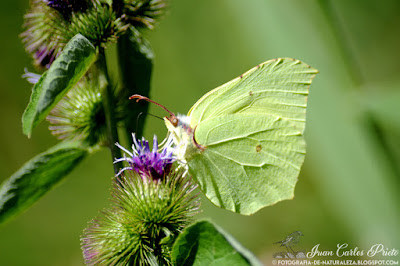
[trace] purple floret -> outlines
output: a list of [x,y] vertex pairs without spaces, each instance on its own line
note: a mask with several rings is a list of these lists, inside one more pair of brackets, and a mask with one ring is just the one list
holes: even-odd
[[52,63],[55,59],[56,57],[54,49],[49,49],[46,47],[42,47],[37,50],[34,55],[35,60],[42,66],[48,68],[49,68]]
[[38,82],[41,76],[40,74],[33,73],[28,71],[26,67],[25,70],[24,68],[25,74],[22,75],[22,78],[24,78],[30,83],[34,85]]
[[79,11],[84,12],[87,8],[87,1],[83,0],[44,0],[45,3],[49,6],[64,14],[65,15],[70,14],[70,13]]
[[143,177],[149,177],[154,180],[160,180],[166,173],[167,175],[170,170],[172,163],[177,159],[173,156],[173,152],[171,146],[172,142],[166,143],[164,147],[160,153],[158,151],[158,143],[157,138],[158,137],[154,136],[153,143],[153,148],[150,152],[149,142],[143,138],[141,140],[137,140],[134,134],[132,135],[134,144],[132,145],[133,153],[130,152],[120,145],[121,144],[116,143],[116,146],[126,152],[130,157],[123,156],[125,157],[117,159],[113,163],[124,161],[128,162],[129,166],[122,169],[116,176],[127,170],[132,170],[136,172]]

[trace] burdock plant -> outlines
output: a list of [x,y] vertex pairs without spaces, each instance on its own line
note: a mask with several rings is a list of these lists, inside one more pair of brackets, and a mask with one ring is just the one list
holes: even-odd
[[[154,28],[167,7],[166,0],[31,0],[29,12],[25,15],[24,32],[20,35],[26,51],[31,55],[37,74],[27,72],[23,75],[33,86],[31,97],[22,118],[22,130],[28,137],[43,120],[49,121],[51,133],[60,139],[60,143],[35,157],[26,163],[0,186],[0,223],[5,221],[27,209],[70,172],[87,156],[105,147],[111,152],[110,167],[115,167],[112,179],[112,203],[95,219],[90,222],[81,239],[84,261],[91,265],[250,265],[259,265],[258,261],[223,230],[207,221],[193,222],[194,216],[199,210],[197,185],[213,203],[217,202],[220,207],[233,210],[226,205],[234,205],[236,209],[266,207],[265,198],[271,196],[273,202],[286,198],[288,190],[292,191],[304,156],[302,134],[297,128],[304,129],[304,98],[314,70],[299,61],[289,59],[268,61],[207,95],[194,106],[187,117],[174,114],[158,104],[170,113],[170,117],[164,119],[170,132],[162,144],[154,137],[152,147],[142,136],[144,120],[135,123],[139,114],[147,111],[147,102],[136,103],[128,98],[145,99],[149,102],[150,84],[154,56],[148,41],[143,36],[143,31]],[[120,84],[110,78],[107,63],[110,59],[106,51],[112,44],[116,44]],[[272,100],[269,110],[282,111],[283,115],[264,115],[263,103]],[[120,144],[120,136],[122,132],[129,137],[127,141],[132,149]],[[263,172],[275,175],[263,184]],[[267,89],[259,88],[266,79],[270,83]],[[263,77],[265,69],[272,74],[270,80]],[[282,173],[292,177],[289,181]],[[276,87],[280,93],[273,94]],[[286,96],[297,88],[293,95]],[[279,86],[293,86],[288,89]],[[257,77],[249,77],[255,72]]]

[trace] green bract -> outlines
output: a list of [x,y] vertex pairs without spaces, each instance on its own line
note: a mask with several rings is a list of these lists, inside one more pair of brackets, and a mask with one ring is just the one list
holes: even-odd
[[176,126],[169,119],[165,119],[167,127],[172,134],[179,148],[178,157],[186,161],[191,175],[196,179],[205,195],[217,206],[242,214],[250,215],[262,208],[283,200],[293,198],[294,189],[305,154],[304,132],[308,90],[312,80],[318,71],[300,61],[292,59],[274,59],[261,64],[235,79],[211,91],[201,98],[189,111],[190,125],[183,117]]

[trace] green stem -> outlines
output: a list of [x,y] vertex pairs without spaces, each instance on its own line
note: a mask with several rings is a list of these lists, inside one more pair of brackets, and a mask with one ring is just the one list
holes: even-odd
[[118,44],[118,57],[121,76],[121,81],[123,88],[121,96],[123,97],[125,111],[123,115],[124,119],[125,129],[128,142],[132,145],[132,139],[131,134],[136,132],[136,137],[140,138],[142,136],[146,115],[148,108],[148,102],[144,101],[137,102],[132,100],[128,100],[128,97],[134,94],[138,94],[149,97],[151,82],[151,76],[152,72],[154,55],[149,43],[147,41],[135,28],[131,27],[126,34],[120,37]]
[[[106,123],[107,131],[106,129],[107,137],[107,145],[111,152],[113,162],[115,158],[121,158],[121,150],[114,144],[119,141],[118,135],[117,122],[115,115],[115,109],[116,111],[114,92],[109,78],[108,73],[104,51],[100,51],[97,63],[97,67],[99,79],[99,85],[101,89],[101,93],[103,101]],[[117,173],[122,167],[122,162],[114,164],[114,172]]]

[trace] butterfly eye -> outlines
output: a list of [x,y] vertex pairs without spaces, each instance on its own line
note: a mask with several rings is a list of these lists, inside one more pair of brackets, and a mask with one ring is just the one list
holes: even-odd
[[178,119],[174,114],[172,117],[171,115],[168,119],[174,127],[177,127],[178,125],[179,120]]

